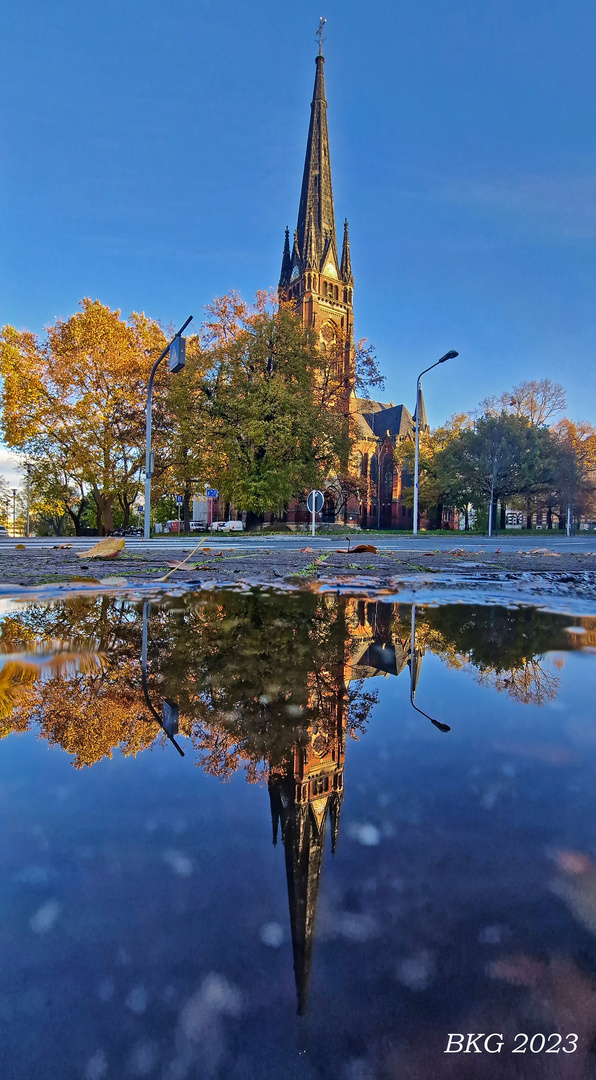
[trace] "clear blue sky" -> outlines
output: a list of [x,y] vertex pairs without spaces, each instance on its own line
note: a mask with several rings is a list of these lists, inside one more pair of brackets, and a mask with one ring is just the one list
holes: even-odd
[[461,357],[428,376],[424,386],[431,425],[520,380],[548,376],[564,383],[571,416],[596,421],[596,91],[596,7],[593,0],[408,0],[364,4],[349,0],[295,5],[234,0],[103,0],[2,2],[1,13],[2,171],[0,199],[0,321],[35,330],[75,310],[85,294],[128,312],[135,309],[177,325],[214,297],[235,288],[247,298],[278,281],[284,226],[295,227],[313,80],[318,16],[328,16],[324,48],[336,221],[350,220],[357,334],[372,341],[387,379],[386,397],[413,407],[417,372],[454,347]]

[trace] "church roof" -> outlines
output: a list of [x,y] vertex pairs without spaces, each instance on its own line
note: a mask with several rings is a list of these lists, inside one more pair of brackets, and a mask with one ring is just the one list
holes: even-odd
[[402,404],[398,405],[380,403],[363,399],[356,399],[358,412],[363,418],[375,438],[384,436],[388,432],[391,437],[404,437],[412,433],[414,428],[414,422],[412,416],[406,406]]

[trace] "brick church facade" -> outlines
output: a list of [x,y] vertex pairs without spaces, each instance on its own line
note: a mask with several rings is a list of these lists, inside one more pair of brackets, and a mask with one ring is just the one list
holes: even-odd
[[[330,523],[335,521],[371,528],[412,528],[412,510],[402,503],[402,489],[413,486],[401,463],[400,443],[414,438],[415,420],[405,406],[357,397],[355,391],[355,358],[353,300],[354,286],[347,219],[344,223],[341,256],[337,247],[324,81],[324,59],[320,48],[316,60],[316,71],[297,224],[292,244],[286,227],[279,287],[279,297],[292,303],[305,325],[318,332],[322,347],[332,345],[338,358],[337,373],[345,388],[344,407],[351,420],[355,441],[351,471],[359,480],[360,495],[345,496],[337,479],[330,477],[324,491],[325,503],[321,516],[322,520]],[[287,521],[296,523],[307,519],[306,507],[296,504],[287,511]],[[421,431],[428,428],[423,400],[419,403]]]

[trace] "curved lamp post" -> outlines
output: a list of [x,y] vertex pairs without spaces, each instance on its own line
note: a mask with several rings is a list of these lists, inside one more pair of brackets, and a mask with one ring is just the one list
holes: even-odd
[[418,512],[419,490],[419,423],[420,403],[421,381],[422,376],[435,367],[459,355],[457,351],[451,350],[432,365],[420,373],[417,380],[416,403],[415,451],[414,501],[413,514],[413,536],[417,536],[418,530]]
[[438,721],[422,710],[415,704],[415,694],[416,690],[415,681],[415,645],[416,623],[416,605],[412,603],[411,620],[410,666],[410,702],[413,709],[428,719],[441,732],[446,733],[451,730],[450,726]]
[[150,701],[148,690],[147,673],[148,621],[151,601],[146,600],[143,605],[142,620],[142,648],[141,665],[142,687],[146,704],[171,743],[174,745],[180,756],[185,757],[184,752],[173,737],[178,731],[178,705],[170,699],[163,699],[162,713],[161,717]]
[[150,375],[147,398],[146,435],[145,490],[144,523],[144,539],[150,539],[150,521],[151,481],[153,469],[151,447],[152,411],[152,400],[153,382],[158,366],[166,356],[170,354],[170,371],[175,373],[181,370],[185,365],[185,343],[181,335],[194,316],[190,316],[166,347],[155,362]]

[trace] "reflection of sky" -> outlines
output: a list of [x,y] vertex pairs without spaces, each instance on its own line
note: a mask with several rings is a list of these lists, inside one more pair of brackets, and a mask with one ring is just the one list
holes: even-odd
[[[596,958],[592,935],[548,887],[556,872],[551,849],[589,851],[593,845],[595,738],[586,703],[594,699],[595,655],[565,653],[558,699],[542,709],[517,703],[425,654],[416,696],[417,704],[453,729],[443,735],[410,708],[408,674],[374,681],[381,694],[366,733],[346,747],[345,790],[336,857],[326,850],[319,901],[309,1008],[301,1029],[297,1027],[283,850],[272,846],[267,789],[237,775],[223,785],[194,766],[192,751],[182,760],[169,746],[75,771],[66,754],[29,734],[3,739],[0,808],[5,826],[1,850],[0,1015],[5,1074],[19,1080],[61,1078],[137,1075],[179,1077],[344,1080],[377,1075],[411,1039],[418,1077],[441,1078],[443,1038],[446,1031],[528,1029],[527,992],[488,977],[489,964],[510,955],[583,957],[581,980]],[[540,1058],[526,1062],[529,1077],[543,1076]],[[433,1069],[422,1064],[426,1046],[434,1052]]]

